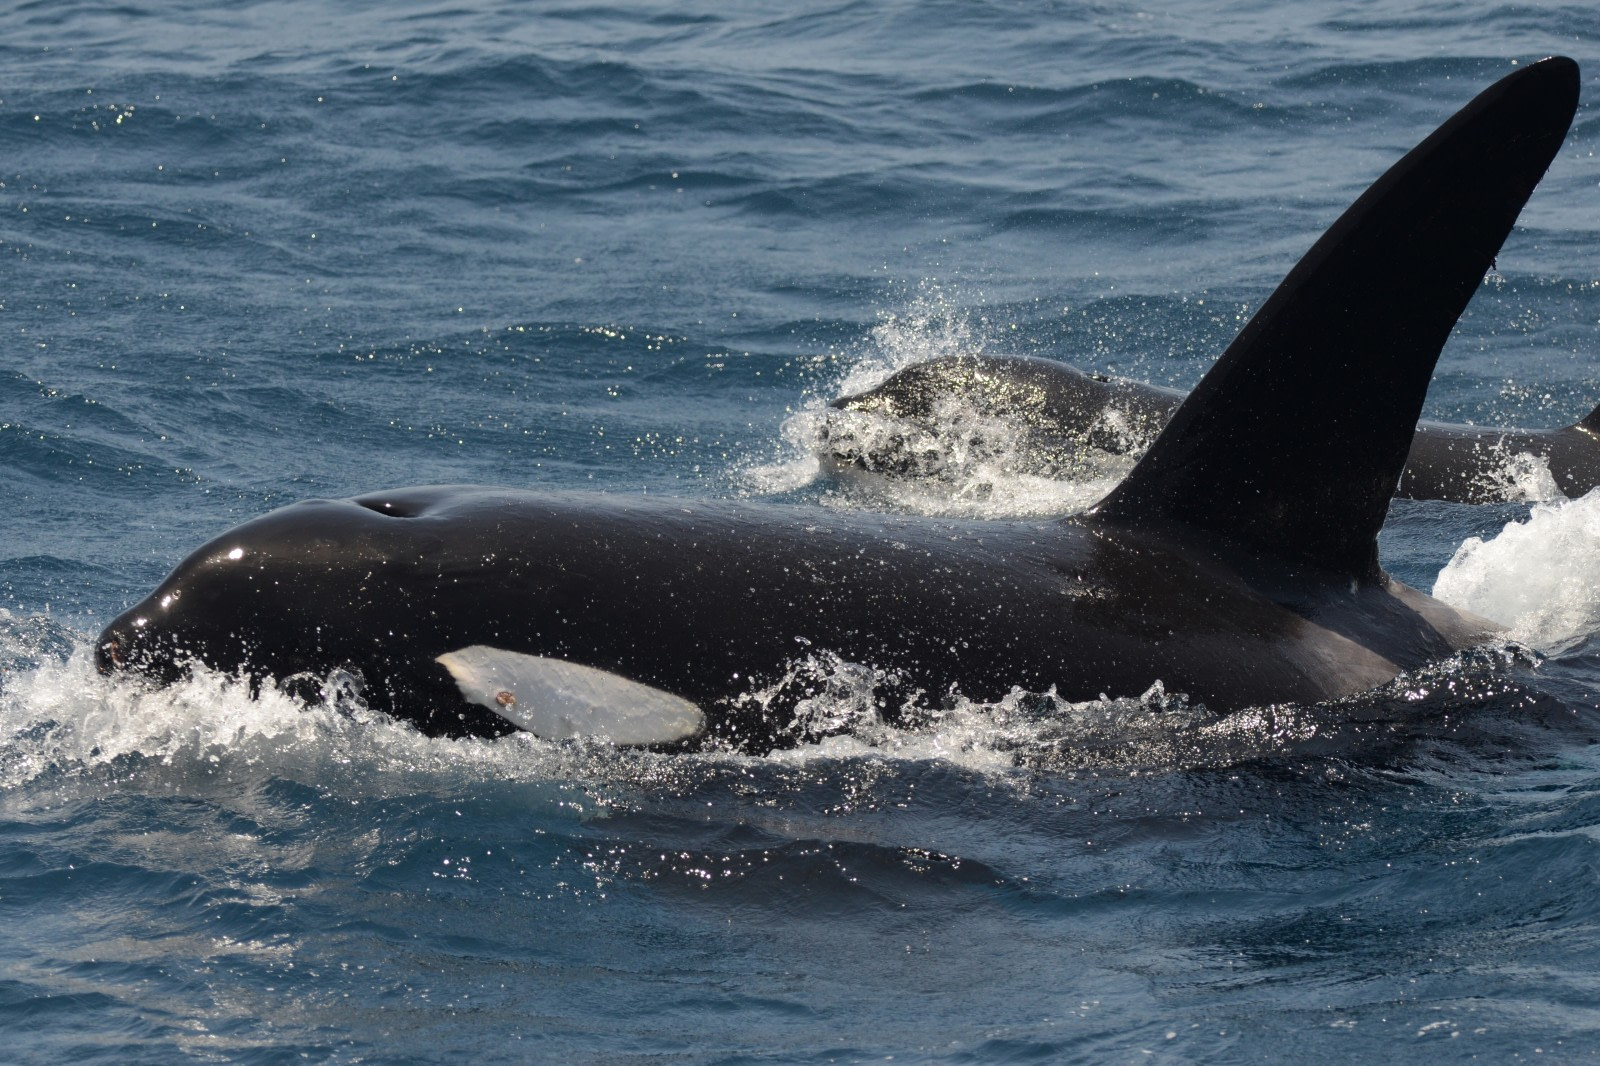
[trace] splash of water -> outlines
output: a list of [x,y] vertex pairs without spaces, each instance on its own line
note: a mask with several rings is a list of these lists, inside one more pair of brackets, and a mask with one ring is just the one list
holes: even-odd
[[1486,476],[1490,493],[1511,502],[1555,502],[1565,498],[1555,481],[1546,459],[1526,452],[1511,452],[1502,446],[1496,463]]
[[[1068,514],[1084,510],[1107,494],[1136,463],[1138,452],[1112,454],[1060,434],[1044,439],[1024,422],[996,416],[957,396],[938,399],[927,421],[895,418],[871,411],[828,410],[812,446],[839,487],[835,494],[838,505],[878,507],[923,515],[996,518]],[[854,463],[833,456],[857,456]]]
[[1579,499],[1536,504],[1526,521],[1512,521],[1492,539],[1470,538],[1461,545],[1437,577],[1432,594],[1449,604],[1486,616],[1508,626],[1511,638],[1552,654],[1570,649],[1600,628],[1600,493],[1598,489]]
[[739,470],[737,481],[742,490],[753,495],[778,495],[812,486],[824,473],[817,444],[823,437],[828,401],[831,397],[870,389],[908,365],[946,356],[981,353],[986,346],[972,315],[934,281],[924,279],[898,310],[883,312],[865,339],[840,357],[846,368],[842,379],[828,381],[823,392],[812,395],[782,425],[776,459],[752,463]]
[[[1020,770],[1154,772],[1226,766],[1253,759],[1345,751],[1352,727],[1387,735],[1418,719],[1417,703],[1440,698],[1451,711],[1483,695],[1496,696],[1501,661],[1454,661],[1398,680],[1353,710],[1348,701],[1317,707],[1275,706],[1233,715],[1217,715],[1156,684],[1140,695],[1071,702],[1052,692],[1013,690],[994,700],[908,690],[901,679],[822,651],[796,659],[788,673],[748,698],[792,716],[791,748],[756,757],[732,747],[686,756],[627,749],[596,740],[547,741],[522,732],[496,740],[435,738],[366,708],[352,679],[336,673],[325,679],[320,703],[309,706],[273,687],[199,668],[175,685],[157,688],[128,676],[102,677],[93,667],[91,642],[80,635],[63,655],[56,637],[22,621],[13,628],[33,636],[0,641],[15,661],[0,685],[0,797],[35,804],[43,794],[122,788],[203,794],[290,779],[347,798],[475,791],[498,783],[535,787],[519,795],[596,815],[634,797],[692,790],[697,782],[745,768],[822,766],[842,759],[940,762],[978,773],[1008,777]],[[1592,559],[1600,560],[1600,503],[1585,510]]]
[[[776,496],[822,485],[821,503],[843,509],[880,509],[935,516],[995,518],[1064,514],[1082,510],[1100,499],[1132,468],[1142,447],[1125,454],[1112,454],[1058,439],[1045,446],[1025,423],[989,414],[955,396],[942,399],[925,425],[862,411],[837,411],[826,406],[832,396],[866,392],[908,366],[940,358],[983,354],[990,345],[983,322],[955,303],[936,283],[924,281],[902,309],[884,313],[860,346],[845,358],[846,373],[784,421],[777,460],[746,466],[738,478],[743,492]],[[842,449],[855,455],[889,457],[905,468],[888,475],[831,458]],[[1105,431],[1127,435],[1131,429],[1115,424],[1118,412],[1109,412]]]

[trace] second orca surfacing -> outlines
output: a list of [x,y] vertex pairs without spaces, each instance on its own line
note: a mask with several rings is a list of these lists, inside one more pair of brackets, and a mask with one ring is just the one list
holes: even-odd
[[730,503],[554,496],[510,489],[435,486],[290,505],[232,529],[195,551],[151,595],[109,624],[96,647],[99,668],[176,679],[193,663],[282,682],[347,670],[361,677],[368,702],[437,735],[495,735],[519,726],[548,737],[590,735],[645,746],[722,743],[757,752],[795,739],[782,707],[750,699],[807,654],[822,653],[892,674],[912,690],[993,700],[1018,686],[1077,700],[1144,693],[1157,680],[1218,712],[1278,702],[1317,702],[1362,691],[1492,636],[1493,623],[1455,610],[1390,578],[1379,566],[1376,537],[1401,474],[1432,369],[1448,335],[1564,138],[1578,99],[1577,65],[1555,57],[1517,71],[1484,91],[1377,180],[1313,246],[1180,407],[1131,475],[1087,514],[1049,522],[963,522]]
[[[870,390],[834,399],[817,436],[818,455],[835,470],[923,481],[949,480],[949,440],[962,438],[964,418],[977,415],[979,432],[997,435],[1004,467],[1009,473],[1070,480],[1079,469],[1094,469],[1097,455],[1129,455],[1150,442],[1185,399],[1182,392],[1129,379],[1087,373],[1066,363],[1032,357],[960,353],[909,365]],[[1572,425],[1546,431],[1422,421],[1417,425],[1396,497],[1480,504],[1524,499],[1523,490],[1514,477],[1516,457],[1528,456],[1545,465],[1556,490],[1575,499],[1600,486],[1600,406]]]

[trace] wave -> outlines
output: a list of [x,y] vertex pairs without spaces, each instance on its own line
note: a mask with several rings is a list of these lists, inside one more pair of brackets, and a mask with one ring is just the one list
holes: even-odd
[[1553,655],[1575,650],[1600,632],[1600,489],[1581,498],[1536,504],[1526,520],[1509,521],[1499,533],[1491,538],[1471,537],[1461,544],[1436,579],[1432,594],[1451,605],[1478,613],[1508,626],[1511,637]]

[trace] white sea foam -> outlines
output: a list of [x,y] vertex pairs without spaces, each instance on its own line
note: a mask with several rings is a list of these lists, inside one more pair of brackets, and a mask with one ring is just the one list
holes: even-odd
[[1546,652],[1558,652],[1569,648],[1600,629],[1600,490],[1579,499],[1536,504],[1527,520],[1509,522],[1499,534],[1487,540],[1475,537],[1464,542],[1438,576],[1432,594],[1450,604],[1507,624],[1511,638]]
[[[269,686],[254,695],[245,681],[202,669],[171,687],[156,687],[129,676],[106,678],[96,673],[87,641],[65,659],[49,658],[9,674],[0,701],[0,794],[113,789],[204,794],[290,779],[348,799],[481,789],[494,783],[578,788],[580,795],[553,797],[564,805],[581,798],[589,816],[611,803],[614,789],[674,790],[702,778],[764,763],[795,768],[849,758],[940,761],[982,773],[1008,773],[1023,765],[1053,769],[1194,767],[1271,754],[1292,734],[1315,734],[1315,727],[1284,727],[1294,715],[1282,710],[1229,724],[1156,686],[1142,696],[1075,702],[1018,689],[993,702],[918,694],[898,706],[882,697],[883,673],[824,654],[796,662],[790,675],[749,698],[793,717],[792,747],[761,757],[730,749],[695,755],[664,754],[589,741],[546,741],[522,732],[493,740],[434,738],[364,707],[340,677],[329,678],[323,703],[309,707]],[[770,697],[787,682],[809,693],[796,705]]]
[[[1002,774],[1025,768],[1055,773],[1102,772],[1142,774],[1224,767],[1262,758],[1347,756],[1368,748],[1444,734],[1461,720],[1448,717],[1470,705],[1500,701],[1509,691],[1504,668],[1520,660],[1516,649],[1477,649],[1399,677],[1370,693],[1319,705],[1273,705],[1224,714],[1210,711],[1156,683],[1141,695],[1070,701],[1052,691],[1041,693],[1016,688],[993,702],[952,694],[929,705],[899,707],[899,724],[888,723],[873,709],[880,705],[870,687],[883,679],[864,669],[818,656],[802,668],[828,677],[804,710],[811,721],[825,720],[845,730],[767,756],[766,761],[801,765],[819,758],[883,758],[943,762],[976,772]],[[1437,718],[1446,725],[1439,731],[1429,724]]]
[[873,412],[829,410],[816,427],[812,446],[816,451],[877,457],[887,467],[883,473],[838,460],[832,464],[840,505],[871,506],[918,514],[996,518],[1070,513],[1083,510],[1103,497],[1133,466],[1138,456],[1106,453],[1088,445],[1073,446],[1063,438],[1045,456],[1026,422],[993,415],[958,396],[938,399],[927,422],[900,419]]
[[818,446],[826,418],[827,402],[837,395],[847,395],[873,388],[906,366],[942,357],[983,352],[984,346],[979,324],[934,282],[925,279],[901,309],[881,314],[878,322],[861,343],[838,357],[845,368],[843,377],[829,380],[825,395],[813,395],[783,423],[776,456],[768,461],[749,464],[739,472],[738,481],[745,491],[760,495],[780,494],[811,486],[824,472]]
[[806,406],[786,418],[781,427],[776,456],[769,461],[748,463],[736,472],[736,484],[741,491],[751,495],[763,496],[778,495],[803,489],[816,482],[822,474],[822,465],[815,445],[826,411],[823,398],[813,397],[806,402]]
[[614,767],[635,754],[600,742],[546,742],[525,733],[494,740],[430,738],[408,725],[367,709],[344,676],[333,675],[325,683],[322,702],[311,707],[269,685],[254,694],[245,680],[200,668],[176,685],[158,687],[132,676],[101,677],[93,666],[90,645],[85,640],[65,659],[48,657],[8,673],[0,700],[0,793],[44,781],[57,786],[131,783],[145,788],[202,792],[215,787],[230,789],[268,778],[294,780],[350,797],[447,790],[461,785],[500,781],[553,781],[594,775],[586,766]]
[[[925,426],[872,413],[836,411],[826,405],[835,396],[867,392],[907,366],[950,356],[983,354],[990,345],[986,323],[956,303],[934,283],[924,282],[903,309],[883,314],[862,344],[842,357],[846,372],[784,421],[775,460],[747,465],[738,475],[742,490],[757,495],[775,495],[804,489],[832,476],[823,503],[845,509],[884,509],[923,515],[997,518],[1072,513],[1091,505],[1108,492],[1135,463],[1137,455],[1111,455],[1088,449],[1069,468],[1042,473],[1031,455],[1030,429],[1023,423],[992,416],[954,397],[943,400]],[[842,434],[849,437],[855,452],[905,460],[912,468],[893,474],[880,474],[825,460]]]

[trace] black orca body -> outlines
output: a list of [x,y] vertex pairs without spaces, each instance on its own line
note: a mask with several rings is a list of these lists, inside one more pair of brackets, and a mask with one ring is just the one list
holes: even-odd
[[290,505],[229,531],[192,554],[152,597],[109,628],[101,643],[113,660],[176,664],[185,653],[217,666],[270,664],[271,675],[317,681],[338,666],[361,670],[370,701],[437,732],[505,730],[498,714],[466,707],[438,657],[470,646],[575,662],[684,699],[709,715],[711,732],[757,747],[779,739],[747,696],[780,680],[791,664],[816,651],[874,667],[893,679],[893,691],[997,699],[1016,686],[1079,700],[1143,693],[1157,678],[1218,710],[1284,701],[1313,702],[1366,689],[1488,636],[1493,628],[1385,577],[1356,583],[1302,566],[1264,565],[1220,543],[1204,550],[1160,532],[1097,523],[941,521],[895,516],[843,516],[799,508],[550,495],[449,485]]
[[151,595],[108,625],[96,649],[99,666],[174,678],[191,662],[291,683],[347,669],[361,676],[369,702],[436,734],[497,734],[516,724],[547,736],[595,733],[620,743],[679,744],[723,737],[754,751],[793,740],[797,729],[773,691],[796,664],[815,654],[878,669],[909,693],[994,699],[1019,686],[1079,699],[1142,693],[1157,680],[1220,711],[1281,701],[1314,702],[1360,691],[1490,636],[1493,626],[1391,580],[1378,565],[1376,541],[1440,349],[1563,139],[1577,103],[1577,66],[1559,57],[1525,68],[1493,85],[1377,180],[1313,247],[1187,399],[1129,477],[1087,514],[1049,522],[957,522],[739,504],[559,496],[490,488],[420,488],[289,506],[236,527],[193,553]]
[[[1139,451],[1155,438],[1184,400],[1183,392],[1117,377],[1088,373],[1065,363],[1039,358],[974,354],[943,357],[906,367],[872,389],[834,400],[818,443],[824,458],[836,468],[904,478],[940,478],[944,473],[941,418],[949,411],[978,416],[981,427],[992,433],[997,423],[1004,440],[1006,466],[1015,474],[1070,478],[1087,451],[1118,455]],[[1568,497],[1578,498],[1600,484],[1600,410],[1599,406],[1574,425],[1552,430],[1483,427],[1427,421],[1418,423],[1396,496],[1470,503],[1504,502],[1515,489],[1506,472],[1509,459],[1527,454],[1545,463],[1557,488]]]

